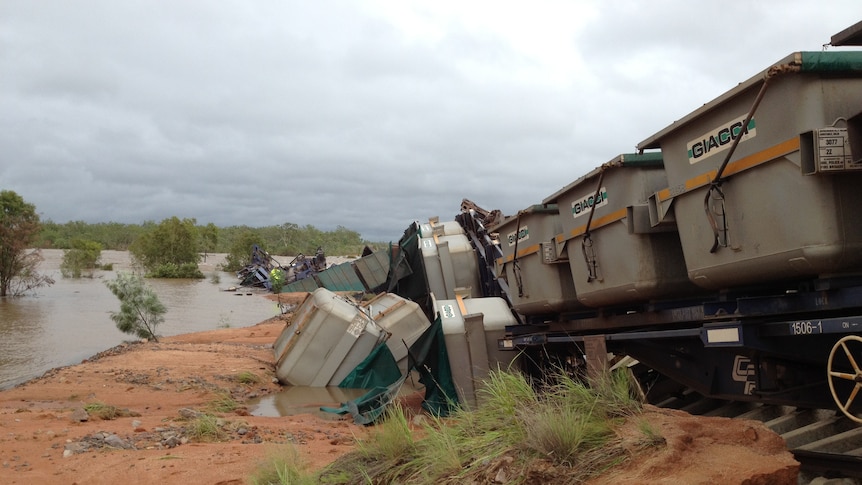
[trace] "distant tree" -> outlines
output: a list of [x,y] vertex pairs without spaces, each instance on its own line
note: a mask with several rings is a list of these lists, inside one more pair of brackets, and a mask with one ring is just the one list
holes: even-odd
[[299,252],[295,248],[295,242],[299,228],[297,224],[288,222],[284,223],[278,227],[280,234],[280,239],[281,245],[278,249],[278,254],[295,255]]
[[71,249],[64,250],[63,259],[60,266],[60,270],[63,277],[70,278],[80,278],[86,270],[91,277],[93,272],[98,266],[102,249],[102,245],[98,242],[79,239],[74,239],[71,244]]
[[208,253],[214,252],[218,244],[219,234],[218,227],[212,223],[208,223],[207,225],[200,229],[201,248],[204,254],[204,262],[206,260]]
[[41,228],[40,221],[33,204],[26,203],[23,198],[13,191],[4,190],[0,192],[0,298],[9,295],[18,295],[35,288],[52,284],[54,281],[49,277],[39,274],[35,269],[42,259],[38,250],[30,250]]
[[250,261],[253,246],[257,245],[265,249],[260,237],[257,233],[251,230],[247,230],[235,239],[227,255],[222,268],[225,271],[235,272],[247,265]]
[[154,277],[179,278],[204,278],[198,267],[200,256],[200,244],[195,219],[181,219],[174,217],[165,220],[140,235],[132,244],[129,250],[134,258],[147,272],[147,276]]
[[163,315],[167,312],[166,307],[162,304],[153,290],[147,286],[140,275],[120,272],[115,279],[104,282],[113,294],[120,300],[121,306],[119,312],[111,312],[110,316],[120,331],[130,334],[134,334],[141,338],[158,341],[155,331],[157,326],[164,321]]

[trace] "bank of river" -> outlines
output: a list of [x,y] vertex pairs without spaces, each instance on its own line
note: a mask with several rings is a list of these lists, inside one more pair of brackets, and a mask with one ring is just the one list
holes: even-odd
[[[113,264],[113,271],[97,271],[92,278],[68,279],[61,276],[59,269],[63,254],[63,250],[42,250],[44,260],[38,271],[55,279],[55,285],[41,288],[26,296],[0,299],[0,389],[7,388],[40,375],[52,368],[73,364],[135,337],[118,331],[109,313],[119,311],[119,302],[103,282],[114,277],[118,271],[129,271],[132,265],[127,251],[102,251],[102,262]],[[216,270],[225,254],[208,255],[208,259],[200,265],[207,278],[201,280],[148,279],[147,283],[154,289],[168,310],[164,323],[157,329],[160,335],[169,336],[228,327],[247,327],[279,314],[275,303],[260,297],[261,290],[223,291],[237,284],[235,275]]]

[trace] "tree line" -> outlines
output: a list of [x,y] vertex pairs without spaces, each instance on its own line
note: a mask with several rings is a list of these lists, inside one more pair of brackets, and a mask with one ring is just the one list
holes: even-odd
[[103,250],[131,250],[133,245],[141,238],[151,237],[165,221],[178,221],[186,225],[195,241],[187,241],[199,249],[198,253],[230,253],[238,243],[246,246],[245,251],[250,254],[252,244],[257,244],[271,254],[285,255],[314,254],[318,247],[323,248],[327,255],[358,256],[366,245],[375,249],[383,247],[388,243],[365,241],[358,232],[339,226],[332,230],[322,230],[310,225],[303,226],[288,222],[276,226],[254,227],[243,225],[218,227],[213,224],[199,225],[195,219],[180,219],[173,217],[160,222],[146,221],[140,224],[131,224],[111,222],[103,223],[88,223],[81,221],[58,223],[48,220],[41,223],[41,228],[34,242],[35,246],[42,249],[73,249],[77,241],[92,241],[100,244]]
[[197,265],[210,252],[228,253],[227,263],[221,269],[234,272],[247,264],[255,245],[271,254],[291,256],[302,254],[314,255],[319,247],[329,255],[358,256],[367,245],[374,250],[384,247],[386,243],[373,243],[362,239],[359,233],[340,226],[330,231],[321,230],[311,225],[302,226],[292,223],[257,228],[246,226],[232,226],[220,228],[211,223],[201,225],[193,218],[170,217],[159,222],[147,221],[142,224],[69,222],[41,221],[35,207],[13,191],[1,190],[0,195],[0,297],[10,294],[21,294],[36,287],[53,284],[53,280],[38,273],[36,268],[41,259],[39,249],[64,249],[64,257],[61,270],[64,277],[78,277],[99,267],[100,252],[105,249],[130,251],[136,265],[142,268],[148,277],[189,278],[204,278]]
[[[33,204],[27,202],[14,191],[0,189],[0,297],[21,295],[30,290],[55,283],[52,279],[37,272],[37,266],[42,260],[40,249],[48,248],[63,249],[64,254],[60,269],[64,278],[79,278],[102,266],[99,261],[102,249],[129,250],[134,262],[148,277],[173,278],[204,278],[197,263],[209,253],[228,252],[223,271],[236,271],[249,262],[254,245],[270,253],[284,255],[315,254],[319,247],[333,255],[359,255],[366,246],[376,249],[384,245],[363,240],[358,233],[341,226],[332,231],[323,231],[309,225],[303,227],[292,223],[260,228],[244,226],[217,227],[213,224],[199,225],[195,219],[171,217],[157,223],[150,221],[139,224],[69,222],[61,224],[50,221],[42,222]],[[111,312],[111,317],[121,331],[144,338],[158,340],[155,332],[167,310],[138,271],[131,273],[118,273],[115,280],[104,282],[121,303],[120,312]]]

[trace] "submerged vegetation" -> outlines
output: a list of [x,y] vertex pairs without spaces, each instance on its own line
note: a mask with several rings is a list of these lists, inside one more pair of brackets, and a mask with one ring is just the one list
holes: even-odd
[[[579,483],[625,461],[628,455],[615,435],[615,427],[642,410],[641,401],[636,397],[628,372],[611,373],[589,386],[563,375],[539,391],[520,373],[492,372],[477,394],[478,406],[476,410],[460,410],[448,418],[428,417],[417,432],[413,430],[406,411],[397,405],[390,406],[384,421],[378,424],[365,440],[360,441],[356,451],[342,457],[316,474],[308,472],[294,454],[275,457],[260,467],[251,483],[322,483],[326,484],[389,483],[433,484],[450,483]],[[652,429],[649,438],[655,443],[659,439]]]
[[39,251],[30,249],[38,239],[42,226],[34,205],[26,202],[19,194],[9,190],[1,190],[0,195],[0,297],[21,295],[36,288],[53,284],[53,279],[36,271],[38,265],[42,260]]
[[60,267],[61,273],[64,278],[80,278],[83,276],[92,277],[95,270],[99,268],[99,261],[101,256],[102,246],[99,242],[76,239],[71,242],[71,248],[64,250],[63,258]]
[[136,262],[146,269],[147,276],[161,278],[203,278],[204,276],[198,267],[202,247],[195,220],[174,217],[164,220],[156,226],[144,232],[130,245],[129,250]]

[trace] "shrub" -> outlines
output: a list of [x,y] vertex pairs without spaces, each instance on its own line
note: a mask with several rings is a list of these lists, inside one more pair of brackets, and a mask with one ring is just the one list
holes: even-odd
[[[487,483],[499,473],[505,483],[555,483],[573,484],[580,483],[625,460],[626,452],[612,431],[619,417],[636,413],[640,406],[631,396],[628,374],[608,375],[588,386],[565,375],[553,376],[554,383],[537,393],[526,377],[517,373],[495,371],[483,382],[477,395],[478,408],[474,410],[459,410],[447,418],[432,418],[422,429],[423,439],[414,442],[406,421],[396,406],[387,411],[386,418],[367,440],[360,442],[358,451],[341,457],[317,475],[318,483]],[[542,475],[555,469],[552,477]]]
[[286,282],[286,275],[285,271],[279,268],[275,268],[270,271],[270,277],[271,291],[274,293],[280,293],[282,288]]
[[118,273],[116,279],[104,282],[114,295],[120,300],[121,306],[119,312],[111,312],[111,317],[119,330],[125,333],[138,335],[138,337],[158,341],[155,331],[157,326],[164,321],[163,316],[167,310],[153,290],[147,286],[140,276],[132,273]]
[[93,402],[85,405],[84,408],[88,415],[97,417],[103,420],[112,420],[120,416],[120,412],[115,406],[109,405],[99,402]]
[[261,377],[254,373],[250,371],[242,371],[235,376],[236,381],[242,384],[249,385],[257,384],[262,381]]
[[200,257],[199,251],[200,243],[198,231],[194,219],[181,219],[173,217],[163,221],[138,237],[132,244],[129,249],[136,262],[145,268],[149,276],[158,277],[187,278],[204,278],[202,274],[197,267]]
[[[259,465],[256,471],[250,479],[251,485],[316,485],[320,483],[315,477],[307,472],[307,466],[293,445],[286,448],[278,450],[270,455],[266,462]],[[346,483],[344,482],[328,482],[332,483]]]
[[99,259],[101,255],[102,247],[98,242],[77,239],[72,241],[71,249],[64,250],[63,259],[60,266],[62,276],[68,278],[80,278],[84,271],[89,271],[89,275],[92,276],[92,271],[99,267]]
[[218,396],[214,400],[209,403],[208,408],[214,412],[221,413],[230,413],[241,407],[240,403],[231,396],[229,392],[224,391],[218,393]]
[[190,422],[187,428],[187,433],[192,440],[202,442],[207,442],[220,441],[226,439],[226,434],[222,427],[218,418],[209,414],[201,414]]
[[262,244],[261,237],[252,230],[246,230],[240,234],[238,238],[231,245],[225,260],[221,268],[223,271],[232,272],[238,271],[249,263],[253,246],[258,245],[261,249],[266,250]]
[[148,274],[149,277],[158,278],[191,278],[200,279],[205,277],[200,270],[197,263],[190,262],[179,264],[171,262],[166,262],[158,265],[151,269]]

